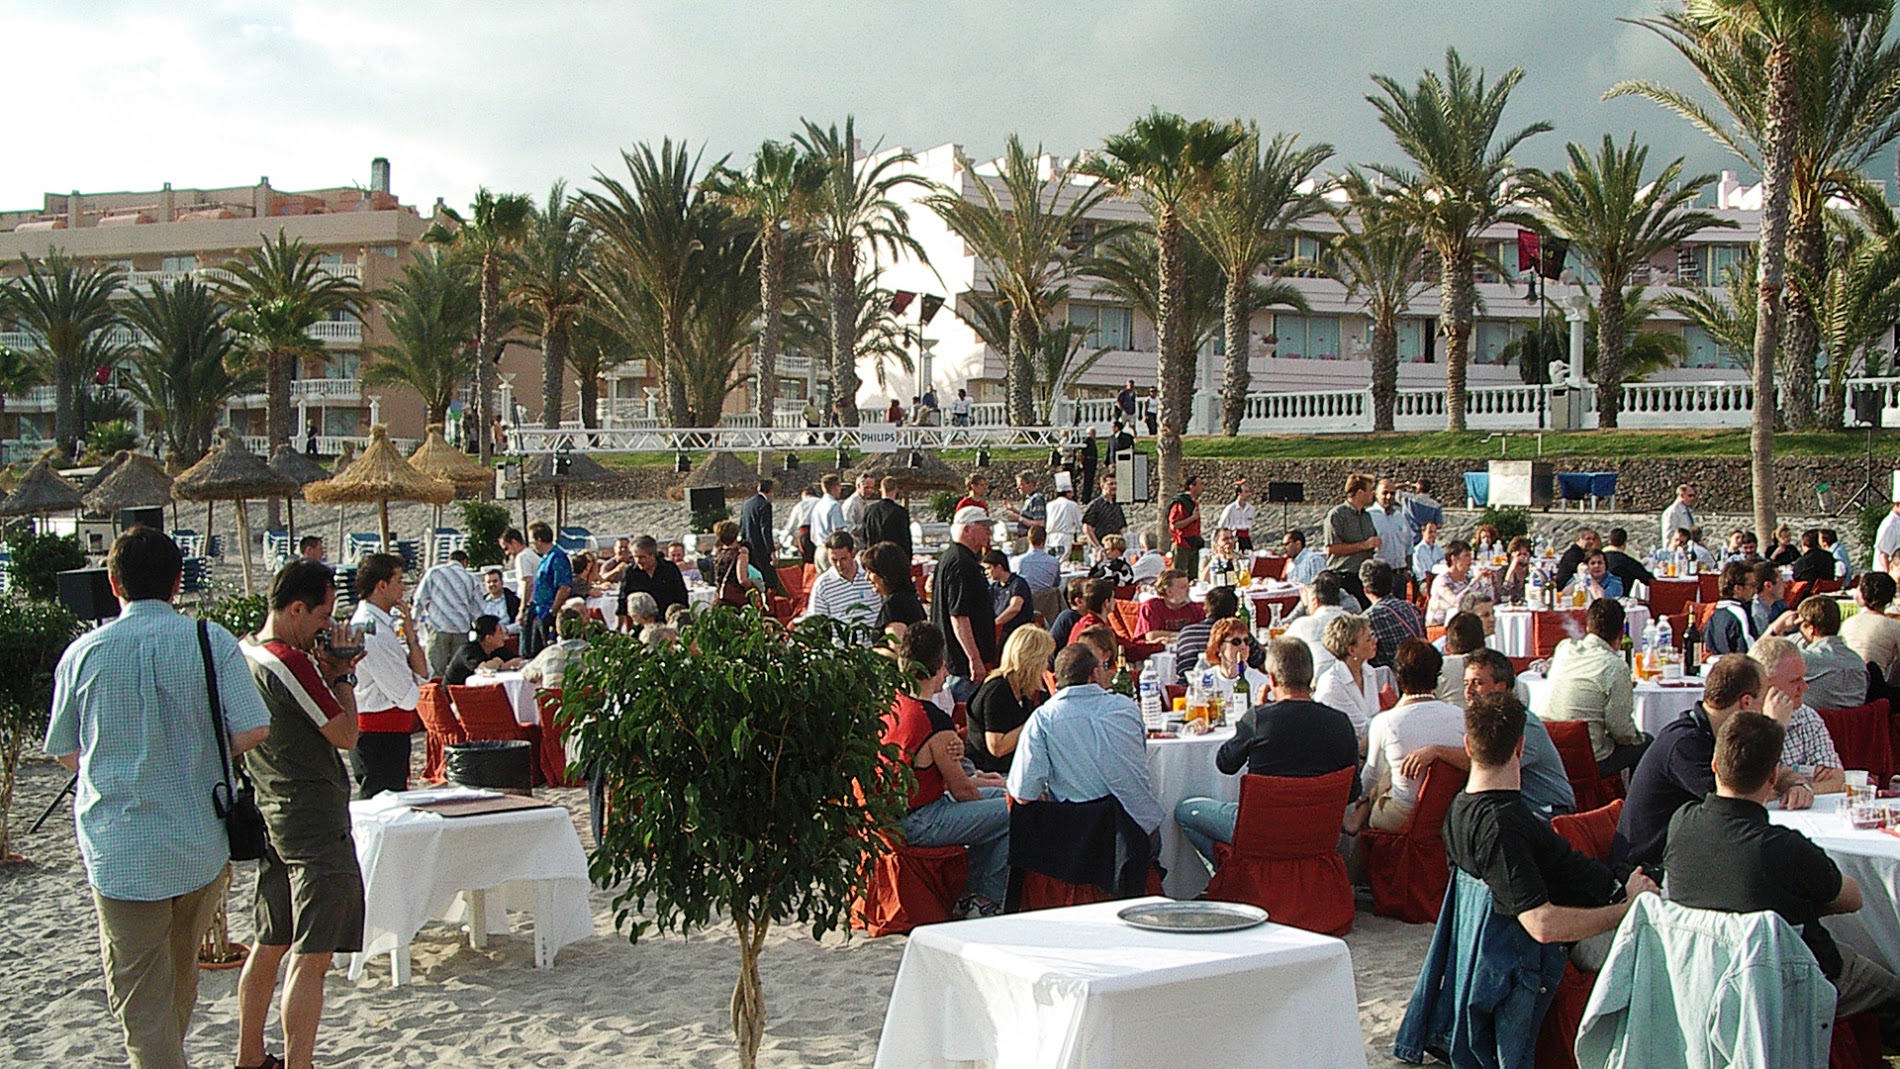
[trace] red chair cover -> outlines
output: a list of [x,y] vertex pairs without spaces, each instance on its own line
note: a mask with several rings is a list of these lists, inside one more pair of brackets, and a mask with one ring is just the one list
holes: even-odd
[[1875,782],[1884,785],[1893,773],[1894,760],[1889,725],[1889,707],[1886,699],[1879,699],[1871,703],[1846,709],[1818,711],[1846,768],[1868,770]]
[[[1094,885],[1070,883],[1032,870],[1024,870],[1019,912],[1089,904],[1110,900],[1110,896]],[[1149,870],[1146,893],[1157,896],[1164,894],[1159,869],[1151,866]]]
[[580,775],[570,775],[567,766],[567,756],[563,736],[566,724],[562,711],[562,689],[541,689],[536,695],[540,724],[538,745],[541,773],[548,786],[572,787],[584,785]]
[[1540,658],[1552,656],[1559,641],[1565,638],[1579,636],[1585,633],[1585,609],[1572,608],[1532,613],[1533,655]]
[[1587,724],[1583,722],[1546,720],[1545,725],[1558,752],[1573,790],[1578,811],[1593,810],[1623,796],[1623,785],[1619,777],[1601,777],[1598,773]]
[[1279,579],[1283,577],[1287,562],[1287,557],[1276,555],[1254,557],[1252,567],[1252,576],[1258,578],[1266,578]]
[[1299,778],[1246,775],[1241,779],[1240,806],[1232,844],[1216,843],[1216,871],[1205,896],[1210,899],[1248,903],[1266,910],[1275,922],[1339,937],[1351,931],[1355,911],[1353,895],[1343,859],[1338,852],[1341,815],[1346,807],[1356,769],[1346,768],[1325,775]]
[[916,926],[948,921],[968,879],[968,849],[962,846],[920,847],[894,845],[890,852],[881,854],[869,865],[851,912],[851,926],[874,937],[890,934],[906,934]]
[[1870,1011],[1850,1017],[1835,1019],[1829,1054],[1828,1069],[1883,1069],[1887,1064],[1883,1056],[1878,1015]]
[[1720,599],[1719,584],[1719,572],[1705,571],[1697,575],[1698,585],[1698,600],[1705,602],[1714,602]]
[[424,780],[431,783],[444,783],[445,746],[467,741],[467,737],[451,706],[447,693],[440,683],[431,682],[421,685],[417,712],[426,732]]
[[[1555,997],[1540,1028],[1535,1058],[1537,1069],[1578,1069],[1573,1053],[1577,1032],[1597,975],[1581,972],[1573,965],[1567,964]],[[1611,843],[1624,804],[1619,798],[1599,808],[1575,814],[1561,815],[1553,819],[1552,828],[1580,852],[1607,862]]]
[[1698,599],[1699,589],[1684,582],[1669,581],[1665,580],[1654,584],[1650,590],[1649,605],[1653,617],[1657,618],[1682,612],[1690,602]]
[[1447,629],[1445,625],[1427,625],[1426,630],[1426,640],[1432,643],[1436,643],[1444,637]]
[[504,689],[496,685],[447,687],[450,702],[468,740],[522,740],[531,744],[530,763],[538,780],[540,771],[539,728],[521,725],[517,722],[513,708]]
[[1403,829],[1395,833],[1367,827],[1358,836],[1376,913],[1412,923],[1432,923],[1437,919],[1450,875],[1441,834],[1442,824],[1453,798],[1462,790],[1468,773],[1442,761],[1433,763],[1420,787],[1419,801]]
[[1607,863],[1613,838],[1624,804],[1620,797],[1599,807],[1576,813],[1559,815],[1553,818],[1551,827],[1574,848],[1581,853]]
[[794,603],[803,604],[805,592],[804,581],[804,567],[799,565],[776,568],[780,584],[785,592],[785,599]]

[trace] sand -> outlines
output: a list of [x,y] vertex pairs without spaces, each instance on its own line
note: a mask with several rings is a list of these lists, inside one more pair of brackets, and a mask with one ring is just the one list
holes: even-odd
[[[737,1065],[724,1011],[737,967],[733,930],[726,924],[689,938],[648,936],[635,946],[613,931],[610,892],[592,891],[596,936],[562,949],[552,970],[533,969],[531,930],[495,937],[480,951],[445,924],[426,926],[413,942],[414,983],[400,990],[389,987],[387,957],[374,961],[354,984],[341,965],[330,973],[317,1064],[331,1066],[553,1067],[575,1069],[583,1065],[702,1067]],[[66,806],[35,836],[23,831],[65,781],[65,772],[46,759],[28,758],[16,799],[14,849],[31,861],[0,868],[0,1065],[122,1066],[120,1035],[105,1006],[91,902]],[[769,1022],[760,1064],[779,1067],[869,1067],[905,940],[834,934],[815,942],[806,930],[779,928],[771,934],[762,959]],[[1352,952],[1369,1063],[1393,1067],[1389,1049],[1432,929],[1372,916],[1363,906],[1348,942]],[[205,972],[186,1050],[194,1067],[231,1065],[236,1032],[235,971]],[[233,937],[248,942],[253,865],[240,864],[231,898]],[[584,844],[589,846],[582,791],[543,792],[575,812]],[[282,1050],[273,1021],[270,1049]]]

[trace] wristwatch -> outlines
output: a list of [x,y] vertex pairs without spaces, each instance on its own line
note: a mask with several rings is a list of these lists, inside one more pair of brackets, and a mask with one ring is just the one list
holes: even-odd
[[333,685],[344,685],[355,686],[358,681],[356,674],[352,673],[343,674],[333,678],[330,683]]

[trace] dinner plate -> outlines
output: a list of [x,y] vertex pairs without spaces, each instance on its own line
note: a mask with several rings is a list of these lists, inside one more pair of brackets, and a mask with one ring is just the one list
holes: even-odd
[[1197,933],[1213,933],[1237,931],[1257,926],[1269,920],[1267,911],[1247,904],[1205,901],[1146,903],[1125,908],[1116,913],[1119,919],[1130,926],[1149,931]]

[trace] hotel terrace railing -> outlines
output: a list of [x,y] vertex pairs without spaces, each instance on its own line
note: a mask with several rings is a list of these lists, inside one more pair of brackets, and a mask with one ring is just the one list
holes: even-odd
[[[349,344],[361,343],[362,325],[359,320],[321,321],[311,326],[306,333],[312,340]],[[30,353],[39,349],[40,339],[31,331],[0,331],[0,347],[10,348],[23,353]],[[148,343],[149,339],[143,332],[128,326],[117,326],[108,331],[107,340],[113,347],[128,348]]]

